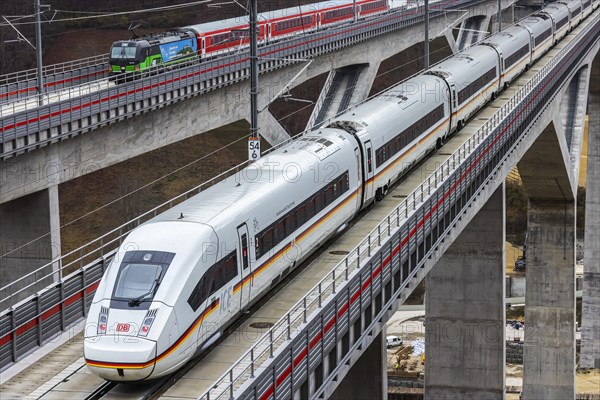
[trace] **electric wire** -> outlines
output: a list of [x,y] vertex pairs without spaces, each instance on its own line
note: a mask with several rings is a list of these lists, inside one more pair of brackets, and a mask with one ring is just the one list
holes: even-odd
[[[248,138],[244,136],[216,150],[172,171],[141,186],[117,198],[62,225],[58,228],[42,235],[4,254],[0,255],[0,258],[7,256],[40,240],[42,240],[53,232],[67,227],[102,210],[111,206],[142,190],[143,190],[201,161],[243,140]],[[279,118],[275,119],[280,123],[288,118],[301,112],[313,106],[313,104],[308,104]],[[414,62],[414,59],[409,62],[398,66],[377,74],[375,78],[383,76],[406,66]],[[387,87],[369,97],[370,99],[379,95],[390,88]],[[450,46],[445,46],[431,53],[441,52]],[[391,87],[400,82],[396,82],[390,86]],[[417,60],[425,57],[421,56]]]

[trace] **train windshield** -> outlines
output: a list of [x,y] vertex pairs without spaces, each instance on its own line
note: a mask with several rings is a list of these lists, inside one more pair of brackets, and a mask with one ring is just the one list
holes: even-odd
[[124,47],[121,45],[117,46],[113,46],[111,52],[111,58],[116,59],[135,59],[136,55],[136,47]]
[[136,307],[145,302],[151,302],[158,287],[163,274],[163,266],[159,264],[127,263],[123,263],[119,272],[113,295],[113,299],[123,301],[127,301],[129,307]]

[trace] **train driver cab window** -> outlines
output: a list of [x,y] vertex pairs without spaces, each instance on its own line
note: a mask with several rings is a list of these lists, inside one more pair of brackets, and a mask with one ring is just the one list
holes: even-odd
[[131,308],[148,309],[174,256],[173,253],[150,251],[134,251],[126,253],[123,260],[120,265],[112,295],[111,302],[111,308],[129,309]]
[[135,47],[130,47],[132,46],[125,47],[121,45],[116,45],[112,47],[111,54],[111,58],[116,59],[135,59],[136,55],[136,52],[137,48]]
[[113,294],[112,299],[121,302],[123,306],[126,303],[129,308],[137,308],[143,303],[149,306],[159,286],[163,276],[163,266],[155,264],[129,263],[123,262],[119,271]]

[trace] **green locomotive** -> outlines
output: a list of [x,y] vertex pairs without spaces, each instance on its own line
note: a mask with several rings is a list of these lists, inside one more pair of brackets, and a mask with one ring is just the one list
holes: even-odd
[[110,66],[110,76],[114,77],[126,73],[133,73],[133,76],[149,74],[161,66],[165,67],[198,58],[198,42],[194,31],[177,31],[150,35],[124,41],[118,41],[112,44],[109,60]]

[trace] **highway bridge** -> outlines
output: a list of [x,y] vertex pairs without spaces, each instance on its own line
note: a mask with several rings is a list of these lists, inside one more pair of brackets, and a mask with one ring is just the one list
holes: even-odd
[[[600,178],[598,130],[600,126],[600,95],[597,77],[600,73],[597,56],[600,45],[600,13],[598,9],[447,143],[445,147],[413,172],[382,201],[285,286],[282,290],[256,311],[173,385],[161,385],[151,389],[169,398],[196,398],[346,398],[350,396],[385,399],[385,322],[421,281],[426,280],[427,348],[426,398],[504,398],[504,335],[486,336],[489,332],[504,332],[504,180],[517,164],[530,200],[526,308],[526,321],[537,333],[525,338],[524,371],[524,398],[574,399],[575,200],[582,142],[582,118],[590,107],[587,216],[584,285],[584,313],[581,366],[600,368],[598,307],[600,271],[593,269],[599,265],[598,185]],[[7,310],[1,314],[0,355],[4,369],[82,317],[114,247],[127,232],[125,226],[98,240],[97,251],[76,258],[82,268],[18,304],[11,304],[12,293],[4,292],[1,298]],[[69,382],[90,383],[89,376],[77,369],[77,361],[52,384],[32,391],[37,397],[57,398],[68,392],[98,396],[99,381],[80,389],[60,387],[67,373]],[[449,327],[469,327],[473,340],[444,340],[442,332]],[[479,354],[471,369],[462,369],[457,354]],[[260,328],[251,327],[258,321],[275,324],[262,337]],[[122,396],[125,389],[103,387],[109,395]],[[378,379],[356,383],[367,371]],[[155,209],[133,222],[140,223],[155,213]]]

